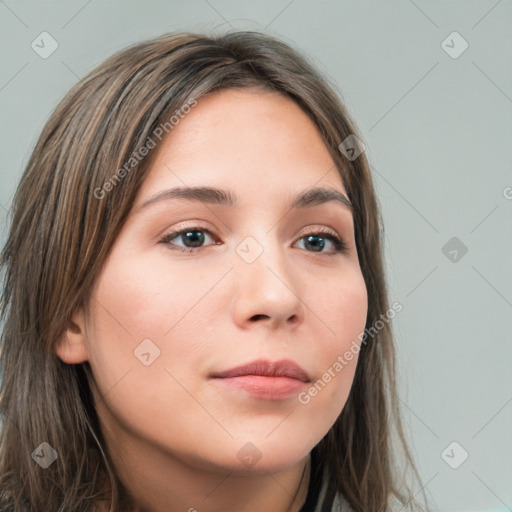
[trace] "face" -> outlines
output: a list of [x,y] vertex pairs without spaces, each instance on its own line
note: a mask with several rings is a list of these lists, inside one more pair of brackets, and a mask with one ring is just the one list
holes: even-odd
[[[343,409],[351,387],[357,362],[357,352],[342,365],[339,358],[359,343],[358,335],[364,330],[367,312],[367,295],[355,245],[353,216],[342,200],[313,201],[293,208],[293,200],[312,188],[328,188],[347,198],[347,193],[333,161],[313,123],[295,103],[279,94],[248,91],[223,91],[204,98],[174,127],[162,146],[93,288],[89,319],[80,325],[84,360],[89,360],[95,379],[95,395],[101,424],[113,436],[141,439],[164,454],[198,468],[220,468],[240,471],[258,459],[252,470],[277,471],[298,462],[323,438]],[[285,377],[212,378],[216,374],[261,359],[271,362],[291,360],[306,372],[309,382]],[[179,187],[190,193],[192,187],[212,187],[228,193],[235,204],[220,200],[221,194],[205,193],[187,198],[164,192]],[[72,359],[72,348],[58,353],[64,359]]]

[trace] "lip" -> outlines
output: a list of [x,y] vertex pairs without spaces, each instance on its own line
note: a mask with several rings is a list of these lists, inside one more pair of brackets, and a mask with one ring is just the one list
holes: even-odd
[[291,360],[284,360],[273,362],[266,360],[258,360],[222,372],[214,373],[210,377],[221,386],[238,391],[242,390],[256,397],[268,400],[284,400],[296,395],[311,379],[305,370]]
[[305,382],[312,381],[306,371],[293,361],[288,359],[273,362],[265,359],[261,359],[242,365],[241,365],[228,370],[212,374],[211,377],[216,378],[228,378],[244,376],[285,377]]
[[226,389],[233,390],[236,392],[243,391],[255,397],[266,400],[285,400],[296,396],[307,384],[303,381],[287,377],[270,377],[255,375],[246,375],[237,377],[223,378],[214,379],[214,382]]

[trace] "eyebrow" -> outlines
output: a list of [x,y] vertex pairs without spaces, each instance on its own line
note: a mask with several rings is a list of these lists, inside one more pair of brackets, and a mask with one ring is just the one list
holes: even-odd
[[[237,208],[239,205],[236,196],[232,191],[219,189],[214,187],[200,186],[192,187],[178,187],[162,191],[149,198],[141,205],[140,209],[165,201],[173,199],[183,199],[196,202],[201,202],[216,205],[222,205]],[[327,187],[316,187],[302,192],[293,198],[290,205],[290,209],[300,209],[315,206],[333,201],[336,201],[353,214],[354,208],[348,198],[338,190]]]

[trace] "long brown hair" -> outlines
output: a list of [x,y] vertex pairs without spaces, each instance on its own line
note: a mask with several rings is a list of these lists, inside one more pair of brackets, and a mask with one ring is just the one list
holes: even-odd
[[[87,310],[92,286],[150,168],[156,149],[140,159],[141,149],[152,141],[158,145],[156,134],[169,131],[190,103],[222,89],[250,87],[279,92],[294,100],[317,126],[333,159],[354,208],[354,228],[359,261],[368,292],[367,329],[373,329],[373,335],[361,344],[357,367],[348,402],[330,430],[314,449],[328,471],[331,486],[349,501],[355,512],[389,512],[393,501],[423,511],[413,498],[412,483],[406,482],[408,475],[421,482],[407,445],[396,396],[395,355],[391,325],[384,321],[377,331],[374,324],[390,310],[383,262],[381,217],[365,152],[352,160],[338,148],[350,134],[363,139],[333,88],[308,60],[287,43],[255,31],[238,31],[215,36],[191,33],[169,34],[128,47],[106,60],[71,89],[52,114],[41,133],[13,199],[10,231],[0,262],[4,276],[0,314],[4,323],[0,348],[2,379],[0,406],[3,421],[0,440],[0,511],[92,511],[99,499],[111,499],[111,510],[123,510],[131,504],[110,460],[103,442],[89,383],[92,376],[89,363],[71,365],[61,362],[54,350],[74,312],[81,308]],[[48,442],[59,458],[44,470],[35,462],[34,450],[49,450]]]

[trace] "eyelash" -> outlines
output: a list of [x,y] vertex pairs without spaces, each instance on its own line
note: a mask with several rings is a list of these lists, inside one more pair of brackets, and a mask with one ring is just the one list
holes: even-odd
[[[330,255],[344,254],[349,251],[347,246],[343,239],[327,228],[321,228],[317,230],[303,235],[298,240],[311,236],[321,235],[321,238],[329,239],[334,244],[334,249],[329,252],[321,251],[317,254]],[[177,246],[171,247],[174,245],[170,241],[180,235],[193,231],[198,231],[206,233],[215,239],[216,238],[208,229],[198,226],[183,229],[167,234],[160,239],[160,243],[167,244],[171,250],[175,250],[186,253],[192,253],[205,248],[203,247],[190,248]],[[315,253],[315,251],[306,251],[311,252]]]

